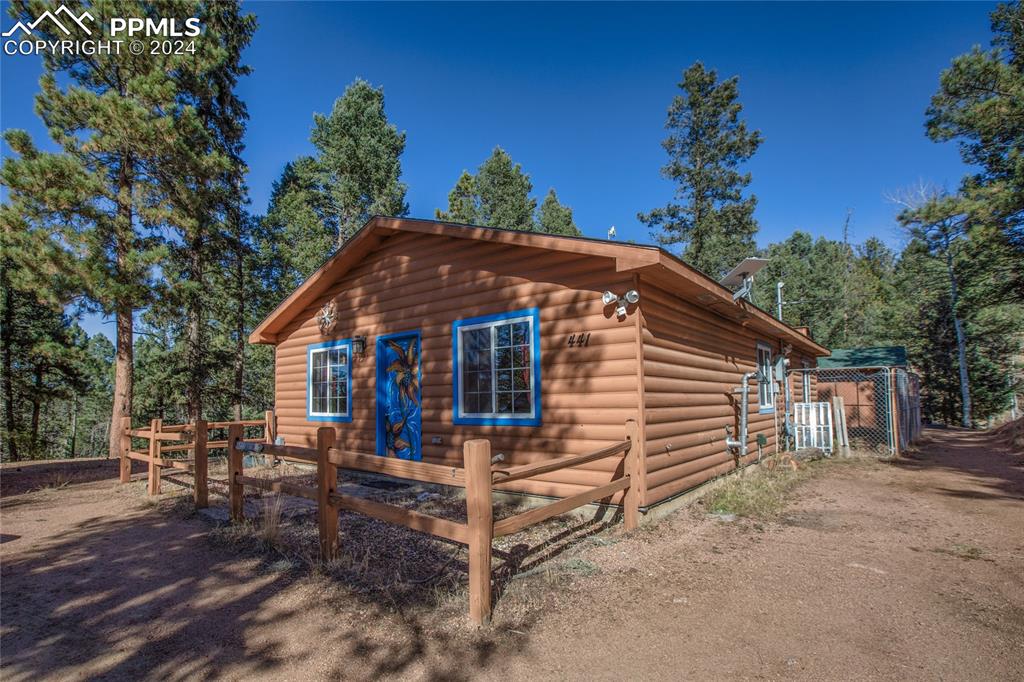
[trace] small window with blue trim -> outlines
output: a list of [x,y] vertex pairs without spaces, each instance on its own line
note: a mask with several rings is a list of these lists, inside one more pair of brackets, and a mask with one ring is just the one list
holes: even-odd
[[763,343],[757,343],[757,350],[758,386],[759,408],[761,412],[774,410],[773,364],[771,347]]
[[310,344],[307,348],[307,419],[314,421],[334,421],[345,422],[351,420],[351,379],[350,375],[351,345],[349,340]]
[[536,309],[515,312],[456,321],[453,325],[453,347],[455,362],[453,423],[472,424],[539,425],[541,421],[540,390],[539,315]]

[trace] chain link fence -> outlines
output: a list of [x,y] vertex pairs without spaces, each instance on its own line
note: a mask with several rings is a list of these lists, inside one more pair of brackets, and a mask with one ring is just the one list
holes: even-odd
[[842,399],[850,448],[885,455],[898,454],[914,442],[920,434],[921,422],[919,381],[918,376],[903,369],[883,367],[864,367],[860,368],[824,368],[794,369],[788,373],[790,396],[786,409],[786,423],[791,425],[795,402],[826,402],[831,406],[835,397]]
[[920,380],[918,376],[903,369],[894,369],[893,372],[895,388],[897,425],[896,433],[899,440],[898,445],[900,451],[904,450],[917,440],[920,436],[922,420],[921,415],[920,386]]

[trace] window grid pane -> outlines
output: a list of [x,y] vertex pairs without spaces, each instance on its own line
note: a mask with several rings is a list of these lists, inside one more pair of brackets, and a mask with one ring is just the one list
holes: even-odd
[[348,416],[348,377],[347,350],[343,346],[311,351],[311,412],[316,415],[339,416]]
[[462,331],[460,335],[462,414],[489,416],[519,416],[533,414],[532,336],[530,320],[514,322],[504,322]]

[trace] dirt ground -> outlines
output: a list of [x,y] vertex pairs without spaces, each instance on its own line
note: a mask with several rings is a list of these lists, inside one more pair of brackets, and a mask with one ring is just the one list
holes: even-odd
[[[827,463],[796,490],[790,503],[776,519],[727,519],[694,506],[627,536],[605,520],[551,526],[547,538],[530,537],[501,579],[493,626],[477,631],[465,623],[465,587],[418,577],[419,593],[402,595],[366,588],[271,552],[233,545],[169,494],[155,504],[141,495],[142,483],[119,486],[89,469],[81,481],[54,473],[4,470],[0,510],[0,663],[3,679],[367,679],[383,677],[422,679],[883,679],[1024,680],[1024,454],[984,433],[929,429],[918,453],[895,464],[860,461]],[[396,542],[376,526],[348,524],[349,547],[360,547],[360,556],[348,556],[346,570],[367,573],[395,567]],[[464,572],[463,560],[448,547],[439,550],[439,560]]]

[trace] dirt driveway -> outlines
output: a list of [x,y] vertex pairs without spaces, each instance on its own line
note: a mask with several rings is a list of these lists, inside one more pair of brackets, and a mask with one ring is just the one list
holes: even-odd
[[421,679],[497,678],[530,679],[1024,679],[1024,456],[980,433],[932,429],[918,455],[897,465],[872,463],[830,464],[801,488],[777,520],[721,520],[693,507],[627,537],[613,530],[562,533],[546,544],[562,548],[510,582],[496,606],[494,627],[478,632],[466,626],[461,592],[430,608],[418,608],[364,592],[210,540],[206,523],[145,502],[135,486],[118,487],[107,479],[29,493],[9,485],[0,505],[2,580],[0,600],[0,663],[4,679],[367,679],[385,676]]

